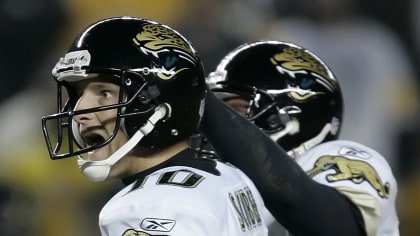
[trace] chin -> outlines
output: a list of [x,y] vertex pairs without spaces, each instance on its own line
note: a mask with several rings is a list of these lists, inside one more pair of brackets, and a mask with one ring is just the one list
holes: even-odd
[[98,148],[100,149],[93,150],[93,151],[88,153],[88,160],[93,161],[101,161],[107,159],[110,155],[110,153],[103,148]]

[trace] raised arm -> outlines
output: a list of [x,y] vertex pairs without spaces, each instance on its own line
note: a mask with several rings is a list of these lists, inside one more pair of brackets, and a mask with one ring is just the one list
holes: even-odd
[[207,95],[204,115],[201,128],[219,156],[224,160],[232,163],[245,172],[255,183],[262,195],[267,207],[278,221],[291,232],[295,235],[364,235],[364,224],[360,212],[352,202],[333,188],[318,183],[312,180],[293,159],[288,156],[285,151],[256,126],[219,99],[210,91]]

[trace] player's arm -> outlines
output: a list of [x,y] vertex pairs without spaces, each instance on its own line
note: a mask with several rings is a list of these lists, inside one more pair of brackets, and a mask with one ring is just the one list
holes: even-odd
[[284,150],[275,143],[260,129],[220,100],[209,90],[206,100],[206,105],[202,123],[202,130],[222,159],[232,163],[244,171],[255,183],[262,195],[266,205],[276,219],[294,235],[365,235],[363,219],[359,210],[350,200],[333,188],[318,183],[312,180],[293,159],[288,156]]

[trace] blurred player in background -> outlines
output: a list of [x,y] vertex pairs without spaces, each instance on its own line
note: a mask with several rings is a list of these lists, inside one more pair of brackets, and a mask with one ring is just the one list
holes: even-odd
[[345,140],[337,140],[342,122],[343,110],[341,89],[332,72],[324,62],[311,52],[297,45],[275,41],[259,41],[242,45],[224,57],[214,72],[209,74],[208,83],[212,91],[208,93],[202,125],[202,130],[221,159],[232,163],[241,169],[255,182],[265,201],[266,206],[285,229],[274,229],[276,235],[366,235],[399,235],[395,203],[397,192],[397,184],[390,167],[384,157],[374,150],[359,143]]

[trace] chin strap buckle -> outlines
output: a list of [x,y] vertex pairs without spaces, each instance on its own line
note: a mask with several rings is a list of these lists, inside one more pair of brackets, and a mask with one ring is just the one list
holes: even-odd
[[154,114],[146,121],[146,124],[141,127],[140,130],[144,135],[145,136],[151,132],[154,128],[156,123],[160,120],[164,120],[168,119],[171,115],[171,112],[170,105],[166,103],[156,106]]

